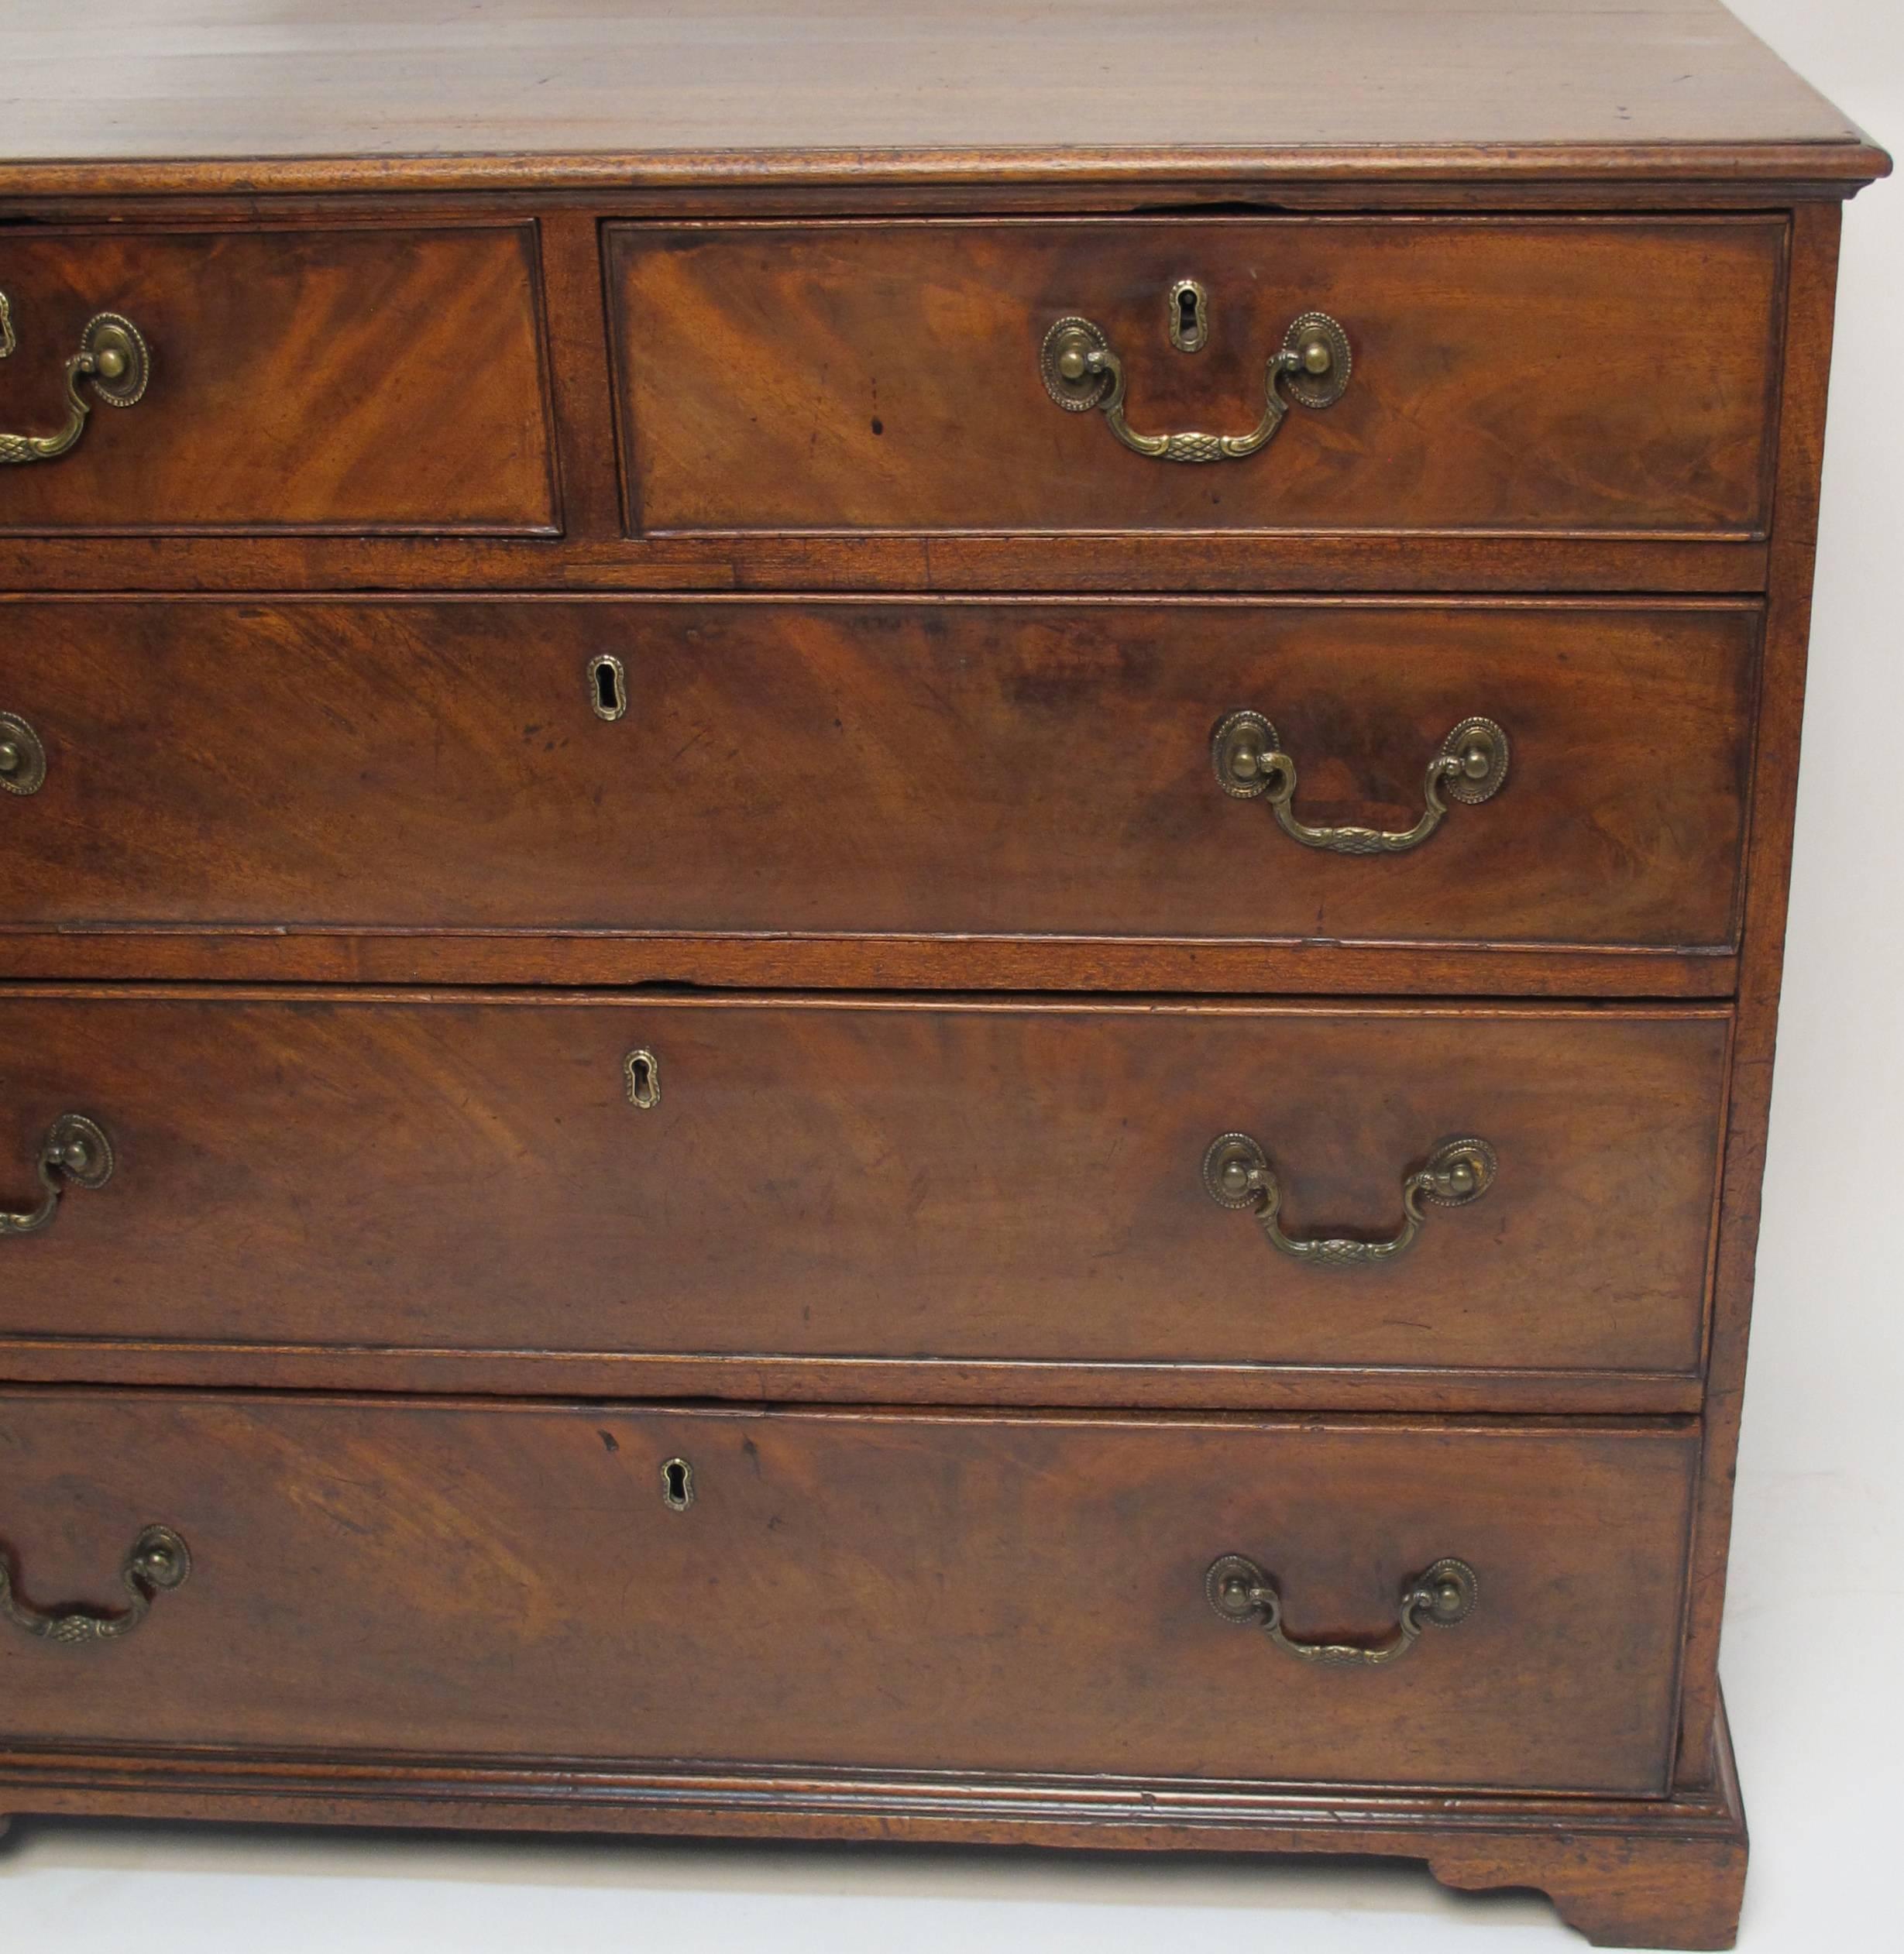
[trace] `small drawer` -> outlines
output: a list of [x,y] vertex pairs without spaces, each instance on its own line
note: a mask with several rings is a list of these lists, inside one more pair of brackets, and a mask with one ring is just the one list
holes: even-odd
[[1693,1428],[729,1411],[53,1393],[0,1399],[0,1688],[8,1739],[24,1745],[507,1760],[661,1760],[1658,1795],[1667,1784],[1696,1431]]
[[1,798],[0,912],[9,927],[490,929],[1587,947],[1665,953],[1727,952],[1736,936],[1761,616],[1756,605],[658,601],[655,602],[69,603],[0,604],[0,706],[37,742],[30,798]]
[[607,249],[628,521],[634,531],[1356,531],[1750,537],[1765,531],[1783,298],[1785,222],[1758,216],[1706,218],[1266,218],[610,225]]
[[[1107,1366],[1069,1397],[1181,1387],[1187,1371],[1222,1404],[1268,1374],[1367,1367],[1446,1371],[1691,1377],[1699,1371],[1730,1016],[1721,1009],[974,1004],[716,998],[157,992],[58,996],[12,990],[0,1001],[8,1206],[44,1224],[1,1245],[0,1341],[120,1341],[285,1350],[289,1365],[345,1350],[667,1357],[680,1379],[713,1392],[740,1359],[806,1358],[805,1393],[840,1388],[833,1366],[881,1390],[971,1389],[968,1364],[1062,1379],[1070,1366]],[[95,1121],[116,1162],[103,1186],[57,1161],[64,1115]]]
[[[534,227],[510,224],[438,228],[44,230],[0,233],[0,285],[11,316],[0,342],[13,348],[0,376],[0,460],[32,464],[0,469],[0,532],[414,531],[553,534],[558,527]],[[93,364],[65,379],[68,359],[84,351]]]

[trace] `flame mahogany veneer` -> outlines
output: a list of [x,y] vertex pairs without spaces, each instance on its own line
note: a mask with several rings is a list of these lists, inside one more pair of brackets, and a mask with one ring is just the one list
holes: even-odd
[[1889,160],[1710,0],[1297,6],[1292,0],[865,0],[447,10],[396,0],[158,5],[101,35],[49,4],[10,15],[0,211],[0,1812],[1412,1856],[1458,1887],[1537,1887],[1598,1944],[1729,1946],[1746,1859],[1717,1664],[1789,858],[1840,203]]

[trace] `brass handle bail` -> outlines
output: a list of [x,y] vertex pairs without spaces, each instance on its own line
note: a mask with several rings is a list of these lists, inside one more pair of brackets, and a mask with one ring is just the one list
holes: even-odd
[[1280,1181],[1261,1145],[1247,1134],[1232,1132],[1220,1135],[1206,1151],[1201,1173],[1206,1191],[1219,1207],[1251,1211],[1269,1244],[1282,1255],[1327,1268],[1366,1265],[1394,1259],[1411,1248],[1424,1223],[1423,1203],[1451,1208],[1468,1205],[1484,1196],[1498,1173],[1498,1158],[1487,1141],[1471,1137],[1444,1140],[1435,1147],[1422,1166],[1404,1176],[1402,1184],[1403,1222],[1392,1235],[1373,1240],[1342,1237],[1292,1238],[1284,1231],[1280,1220],[1283,1196]]
[[1218,723],[1211,734],[1211,758],[1218,785],[1232,798],[1266,798],[1282,830],[1306,847],[1356,857],[1403,853],[1419,847],[1436,832],[1449,811],[1448,796],[1464,805],[1479,805],[1492,798],[1506,782],[1510,757],[1509,739],[1502,727],[1490,719],[1471,716],[1453,726],[1427,764],[1424,780],[1424,812],[1410,829],[1385,830],[1355,826],[1310,826],[1295,814],[1293,805],[1298,778],[1296,763],[1284,749],[1273,723],[1258,712],[1232,711]]
[[60,1115],[49,1128],[38,1155],[36,1166],[43,1193],[37,1207],[23,1211],[0,1211],[0,1237],[29,1234],[46,1228],[55,1219],[64,1192],[69,1185],[91,1190],[102,1187],[111,1178],[115,1165],[115,1152],[105,1131],[86,1115],[70,1113]]
[[[114,407],[132,407],[143,397],[150,375],[150,355],[144,338],[133,323],[119,314],[105,311],[95,315],[82,328],[78,350],[66,361],[64,369],[67,417],[64,425],[53,434],[33,435],[0,433],[0,465],[54,460],[70,452],[81,438],[95,399]],[[18,347],[7,294],[0,290],[0,359],[10,356]]]
[[122,1638],[143,1623],[157,1594],[182,1587],[191,1571],[191,1557],[184,1540],[170,1527],[156,1524],[143,1527],[122,1560],[119,1575],[130,1601],[127,1607],[115,1614],[74,1604],[42,1610],[20,1600],[15,1592],[15,1574],[8,1555],[0,1550],[0,1616],[29,1636],[64,1646],[77,1647]]
[[1259,1627],[1278,1648],[1304,1661],[1321,1664],[1380,1666],[1397,1660],[1415,1646],[1425,1626],[1452,1627],[1468,1618],[1478,1602],[1478,1576],[1467,1562],[1449,1557],[1437,1561],[1423,1572],[1403,1582],[1398,1602],[1397,1628],[1383,1640],[1373,1643],[1311,1641],[1291,1637],[1284,1627],[1282,1599],[1277,1578],[1251,1559],[1239,1554],[1224,1554],[1212,1564],[1205,1575],[1205,1594],[1213,1610],[1223,1619],[1236,1626]]
[[[1244,458],[1264,448],[1279,430],[1291,402],[1315,410],[1332,407],[1347,390],[1352,370],[1352,355],[1346,331],[1335,320],[1322,312],[1303,313],[1289,325],[1281,345],[1266,362],[1264,411],[1256,427],[1244,434],[1218,435],[1193,431],[1145,435],[1132,430],[1124,413],[1128,383],[1125,367],[1102,328],[1088,318],[1070,314],[1054,321],[1046,334],[1040,352],[1040,373],[1052,400],[1068,413],[1101,410],[1117,440],[1135,453],[1173,462],[1201,463]],[[1201,348],[1206,336],[1200,326],[1191,347],[1174,323],[1170,338],[1182,350]],[[1202,291],[1194,280],[1184,280],[1173,291]]]

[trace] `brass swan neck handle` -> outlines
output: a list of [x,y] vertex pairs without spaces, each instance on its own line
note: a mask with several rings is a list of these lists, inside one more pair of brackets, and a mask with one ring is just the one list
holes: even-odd
[[1324,313],[1308,311],[1291,323],[1280,348],[1269,355],[1266,368],[1264,409],[1256,425],[1244,434],[1218,435],[1191,431],[1150,435],[1132,429],[1124,412],[1129,381],[1123,363],[1103,329],[1089,318],[1067,314],[1050,325],[1040,349],[1040,373],[1053,401],[1069,413],[1100,410],[1118,441],[1136,454],[1171,462],[1199,463],[1245,458],[1265,447],[1281,426],[1291,402],[1313,409],[1327,408],[1339,400],[1349,383],[1353,361],[1347,335],[1339,323]]
[[1220,1135],[1207,1150],[1201,1171],[1209,1197],[1223,1207],[1250,1211],[1270,1246],[1290,1258],[1325,1267],[1361,1265],[1393,1260],[1410,1248],[1424,1224],[1423,1202],[1450,1207],[1468,1205],[1484,1196],[1499,1172],[1497,1158],[1489,1142],[1473,1137],[1445,1140],[1435,1146],[1422,1166],[1404,1176],[1402,1184],[1403,1222],[1393,1235],[1372,1240],[1336,1237],[1291,1238],[1280,1226],[1282,1184],[1260,1143],[1248,1135],[1234,1132]]
[[[0,434],[0,465],[54,460],[71,451],[84,434],[95,399],[115,407],[132,407],[143,397],[150,375],[150,354],[143,337],[129,320],[115,312],[95,314],[82,329],[78,349],[64,362],[67,421],[57,431],[47,434]],[[11,356],[18,347],[8,295],[0,290],[0,359]]]
[[1293,812],[1298,777],[1295,761],[1285,751],[1273,723],[1257,712],[1233,711],[1218,723],[1211,736],[1211,759],[1218,783],[1225,794],[1239,799],[1266,798],[1282,829],[1298,843],[1313,849],[1360,857],[1412,851],[1435,833],[1449,810],[1447,795],[1465,805],[1478,805],[1492,798],[1506,781],[1510,757],[1508,737],[1501,726],[1490,719],[1473,716],[1457,723],[1428,761],[1424,781],[1425,812],[1406,830],[1383,830],[1356,826],[1311,826]]
[[1284,1627],[1282,1599],[1277,1579],[1253,1561],[1239,1554],[1224,1554],[1212,1564],[1205,1575],[1205,1595],[1216,1614],[1234,1626],[1259,1627],[1280,1650],[1304,1661],[1320,1664],[1380,1666],[1397,1660],[1415,1646],[1425,1626],[1452,1627],[1467,1618],[1478,1602],[1478,1578],[1473,1567],[1459,1559],[1444,1557],[1401,1585],[1396,1627],[1382,1640],[1371,1643],[1310,1641],[1291,1637]]
[[170,1527],[156,1524],[143,1528],[122,1561],[119,1578],[129,1599],[128,1606],[115,1613],[73,1603],[43,1610],[20,1600],[15,1590],[15,1574],[7,1555],[0,1550],[0,1616],[29,1636],[65,1646],[83,1646],[121,1638],[132,1633],[146,1619],[157,1594],[181,1587],[191,1573],[191,1557],[184,1540]]
[[54,1220],[64,1192],[69,1185],[93,1190],[105,1186],[112,1176],[116,1159],[112,1144],[103,1128],[86,1115],[67,1113],[56,1118],[43,1141],[36,1162],[43,1193],[36,1207],[27,1211],[0,1211],[0,1237],[31,1234],[47,1227]]

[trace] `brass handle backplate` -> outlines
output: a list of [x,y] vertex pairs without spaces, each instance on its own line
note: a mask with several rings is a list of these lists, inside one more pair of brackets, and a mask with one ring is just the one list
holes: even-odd
[[1505,782],[1509,764],[1509,743],[1504,730],[1492,719],[1470,716],[1453,727],[1427,764],[1424,785],[1425,812],[1409,829],[1390,831],[1354,826],[1312,826],[1300,820],[1292,809],[1298,779],[1295,761],[1284,751],[1273,724],[1260,713],[1246,710],[1231,713],[1218,723],[1211,736],[1211,758],[1218,782],[1225,793],[1237,799],[1266,798],[1282,829],[1295,840],[1311,848],[1356,856],[1401,853],[1418,847],[1435,832],[1448,811],[1447,795],[1463,804],[1477,805],[1492,798]]
[[1379,1666],[1397,1660],[1415,1646],[1425,1625],[1451,1628],[1467,1618],[1478,1602],[1478,1578],[1473,1568],[1460,1559],[1442,1558],[1403,1584],[1398,1602],[1397,1627],[1380,1640],[1366,1643],[1301,1640],[1288,1636],[1283,1625],[1283,1604],[1277,1579],[1256,1562],[1240,1554],[1225,1554],[1212,1563],[1205,1576],[1205,1592],[1211,1608],[1223,1619],[1236,1626],[1259,1627],[1278,1648],[1308,1663]]
[[120,1567],[120,1580],[129,1598],[129,1606],[114,1614],[74,1604],[42,1610],[19,1600],[15,1591],[15,1573],[5,1553],[0,1550],[0,1616],[28,1635],[65,1646],[81,1646],[120,1638],[132,1633],[145,1619],[157,1594],[180,1588],[190,1575],[192,1560],[184,1540],[170,1527],[154,1524],[143,1528],[128,1550]]
[[30,723],[16,714],[0,710],[0,791],[24,797],[37,792],[46,778],[46,764],[44,746]]
[[[1198,463],[1244,458],[1264,448],[1280,428],[1291,402],[1312,409],[1328,408],[1341,398],[1350,381],[1352,362],[1349,342],[1342,325],[1325,314],[1305,312],[1290,325],[1281,346],[1266,361],[1265,408],[1257,424],[1245,434],[1219,435],[1191,431],[1149,435],[1132,431],[1124,414],[1128,380],[1123,364],[1102,328],[1088,318],[1069,314],[1054,321],[1046,333],[1040,352],[1040,374],[1053,401],[1069,413],[1100,410],[1119,441],[1136,454],[1173,462]],[[1177,327],[1171,335],[1181,350],[1198,349],[1205,342],[1201,325],[1194,346],[1185,345]]]
[[1451,1207],[1468,1205],[1485,1194],[1498,1173],[1497,1156],[1486,1141],[1473,1138],[1444,1140],[1435,1148],[1423,1166],[1404,1176],[1402,1184],[1403,1223],[1394,1235],[1383,1238],[1293,1238],[1284,1233],[1280,1221],[1282,1194],[1280,1181],[1260,1143],[1247,1135],[1232,1132],[1219,1136],[1206,1151],[1202,1169],[1203,1182],[1211,1199],[1225,1208],[1251,1211],[1266,1240],[1280,1253],[1299,1260],[1330,1267],[1364,1265],[1394,1259],[1410,1248],[1424,1223],[1423,1202]]
[[37,1207],[26,1211],[0,1211],[0,1237],[30,1234],[48,1226],[53,1219],[67,1186],[97,1190],[109,1181],[115,1167],[115,1152],[108,1136],[98,1124],[84,1114],[61,1114],[48,1130],[38,1156],[37,1168],[43,1192]]
[[[53,434],[31,435],[0,433],[0,465],[57,459],[74,448],[84,431],[94,397],[114,407],[131,407],[143,398],[150,376],[150,356],[145,339],[129,320],[115,312],[101,312],[88,321],[81,331],[78,350],[66,361],[64,370],[67,416],[65,424]],[[0,290],[0,359],[12,355],[17,346],[7,294]]]

